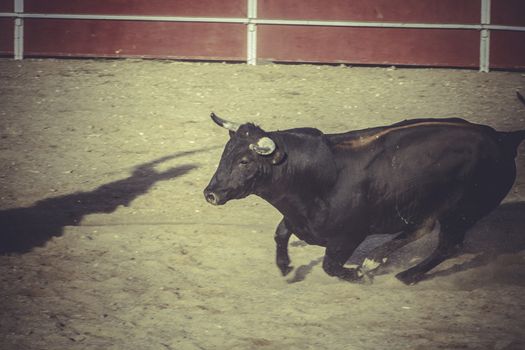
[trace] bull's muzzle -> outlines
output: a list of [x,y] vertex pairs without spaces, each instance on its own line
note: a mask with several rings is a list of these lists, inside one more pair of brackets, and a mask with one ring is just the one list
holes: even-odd
[[204,194],[206,201],[213,205],[219,205],[219,199],[218,195],[211,191],[207,189],[204,192]]

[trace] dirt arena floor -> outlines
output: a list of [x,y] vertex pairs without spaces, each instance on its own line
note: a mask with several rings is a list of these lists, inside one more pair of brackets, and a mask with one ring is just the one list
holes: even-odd
[[[500,208],[472,229],[459,256],[436,267],[429,278],[414,286],[405,286],[394,278],[394,272],[414,263],[430,252],[435,241],[435,232],[395,254],[391,273],[376,277],[372,285],[354,285],[326,276],[320,265],[323,249],[293,240],[289,251],[295,271],[283,278],[274,263],[273,233],[281,215],[272,207],[255,196],[217,208],[205,203],[202,192],[215,170],[228,134],[209,120],[210,111],[239,122],[253,121],[270,130],[312,125],[328,133],[381,125],[415,117],[460,117],[504,130],[525,129],[525,108],[516,99],[515,90],[525,91],[524,72],[492,72],[487,74],[466,70],[372,68],[339,66],[222,64],[131,60],[0,60],[0,350],[94,349],[328,349],[332,350],[481,349],[510,350],[525,349],[525,144],[521,145],[517,161],[519,174],[514,187]],[[356,263],[384,237],[370,237],[351,259]]]

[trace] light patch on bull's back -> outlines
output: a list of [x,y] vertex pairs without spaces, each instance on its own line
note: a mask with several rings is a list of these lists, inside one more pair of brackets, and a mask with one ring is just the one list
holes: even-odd
[[362,147],[372,143],[377,140],[389,133],[400,130],[411,128],[429,126],[456,126],[460,127],[471,126],[473,125],[469,123],[439,122],[422,122],[413,124],[398,126],[384,129],[374,134],[362,137],[356,139],[348,140],[342,142],[335,145],[336,148],[350,148],[354,149]]

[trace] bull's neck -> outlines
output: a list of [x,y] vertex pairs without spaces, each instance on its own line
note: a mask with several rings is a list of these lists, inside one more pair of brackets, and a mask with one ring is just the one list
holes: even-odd
[[312,212],[316,212],[320,207],[325,208],[325,199],[336,181],[337,173],[334,160],[331,151],[321,140],[311,139],[305,143],[299,144],[288,141],[284,146],[287,156],[285,162],[273,168],[271,177],[264,185],[260,187],[256,194],[267,201],[286,217],[296,220],[304,220],[311,217]]
[[277,209],[284,215],[295,213],[298,215],[305,211],[309,207],[321,198],[322,198],[320,193],[312,192],[306,187],[299,186],[295,186],[292,184],[279,184],[281,185],[272,184],[271,188],[256,194],[264,199]]
[[278,210],[282,215],[297,226],[308,226],[309,219],[312,219],[311,214],[314,213],[319,212],[318,207],[322,206],[323,208],[326,206],[321,193],[311,192],[306,188],[302,188],[291,185],[286,187],[276,186],[269,190],[256,194],[265,200]]

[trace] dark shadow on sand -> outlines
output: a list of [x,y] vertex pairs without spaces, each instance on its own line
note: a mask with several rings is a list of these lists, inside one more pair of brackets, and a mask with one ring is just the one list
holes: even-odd
[[501,205],[492,213],[477,224],[468,232],[463,246],[459,248],[456,255],[467,254],[471,254],[475,255],[473,259],[460,264],[456,264],[445,270],[427,273],[426,279],[430,279],[442,276],[448,276],[458,272],[486,265],[502,254],[514,254],[525,250],[525,202],[510,202]]
[[105,184],[92,191],[86,192],[81,192],[40,200],[30,207],[10,209],[0,211],[0,254],[25,253],[38,246],[42,246],[53,237],[62,236],[64,227],[78,225],[84,216],[96,213],[110,213],[116,210],[118,206],[127,206],[136,198],[147,193],[154,184],[160,181],[170,180],[183,175],[196,168],[195,164],[187,164],[171,168],[165,171],[159,172],[154,169],[155,166],[169,160],[204,151],[204,149],[176,153],[134,167],[130,176],[124,179]]
[[296,269],[295,269],[293,277],[287,280],[287,283],[291,284],[303,281],[306,277],[312,270],[315,266],[321,263],[323,259],[323,257],[319,257],[319,258],[312,260],[309,264],[300,266]]

